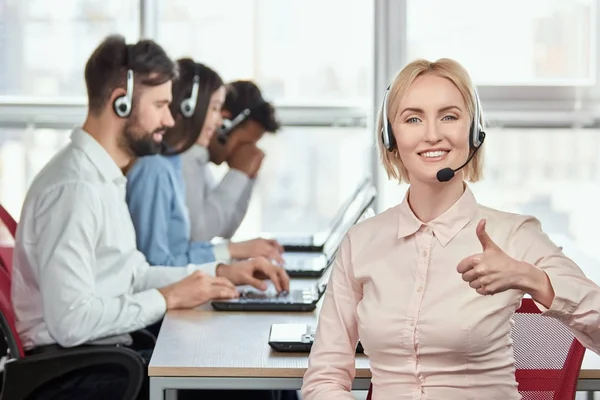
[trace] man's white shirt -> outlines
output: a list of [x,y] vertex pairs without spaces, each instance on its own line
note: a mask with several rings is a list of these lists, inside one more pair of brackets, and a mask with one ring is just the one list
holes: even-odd
[[13,263],[12,298],[16,316],[16,327],[26,349],[54,343],[67,347],[88,343],[131,343],[128,333],[141,329],[160,320],[166,311],[165,299],[156,289],[178,281],[198,269],[210,275],[215,276],[216,263],[178,267],[149,266],[143,254],[137,250],[135,232],[125,200],[126,178],[105,149],[91,136],[78,127],[71,135],[71,142],[50,161],[35,178],[24,202],[18,227]]

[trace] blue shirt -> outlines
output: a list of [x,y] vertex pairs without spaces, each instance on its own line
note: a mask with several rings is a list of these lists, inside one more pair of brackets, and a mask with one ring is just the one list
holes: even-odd
[[206,242],[190,242],[190,224],[188,212],[185,201],[185,184],[183,178],[181,166],[181,159],[179,155],[171,156],[153,155],[138,159],[127,174],[126,200],[136,232],[136,240],[138,249],[144,254],[151,265],[184,266],[188,264],[199,264],[216,261],[212,243]]

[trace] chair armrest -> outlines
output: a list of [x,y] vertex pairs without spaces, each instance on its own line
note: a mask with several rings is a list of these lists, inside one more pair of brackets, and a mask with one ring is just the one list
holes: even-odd
[[132,347],[137,350],[149,350],[154,349],[156,342],[156,338],[153,334],[146,330],[142,329],[131,333],[130,334],[133,340],[133,344]]
[[37,354],[18,359],[9,360],[5,365],[4,382],[1,399],[24,400],[31,394],[43,385],[68,373],[84,368],[98,365],[115,364],[122,366],[128,371],[129,381],[124,399],[135,399],[142,385],[145,373],[144,362],[141,356],[134,351],[123,347],[103,347],[81,347],[61,350],[56,352]]

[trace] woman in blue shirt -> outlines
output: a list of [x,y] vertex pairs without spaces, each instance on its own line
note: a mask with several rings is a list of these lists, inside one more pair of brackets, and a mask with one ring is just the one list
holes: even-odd
[[275,241],[259,239],[236,243],[225,243],[214,245],[208,242],[190,242],[190,221],[186,204],[185,187],[182,170],[181,154],[186,151],[195,143],[206,146],[217,129],[222,123],[221,108],[225,99],[225,88],[222,80],[217,73],[208,67],[186,58],[178,61],[180,76],[173,84],[171,110],[176,122],[175,126],[167,130],[163,139],[163,154],[139,158],[127,172],[127,190],[126,199],[136,232],[138,249],[143,252],[151,265],[166,265],[179,266],[209,262],[264,256],[282,264],[281,248]]

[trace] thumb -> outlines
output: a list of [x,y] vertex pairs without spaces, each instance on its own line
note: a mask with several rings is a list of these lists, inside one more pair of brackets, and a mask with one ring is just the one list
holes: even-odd
[[476,233],[484,251],[493,248],[497,248],[496,244],[495,244],[486,231],[486,220],[482,218],[479,222],[476,229]]

